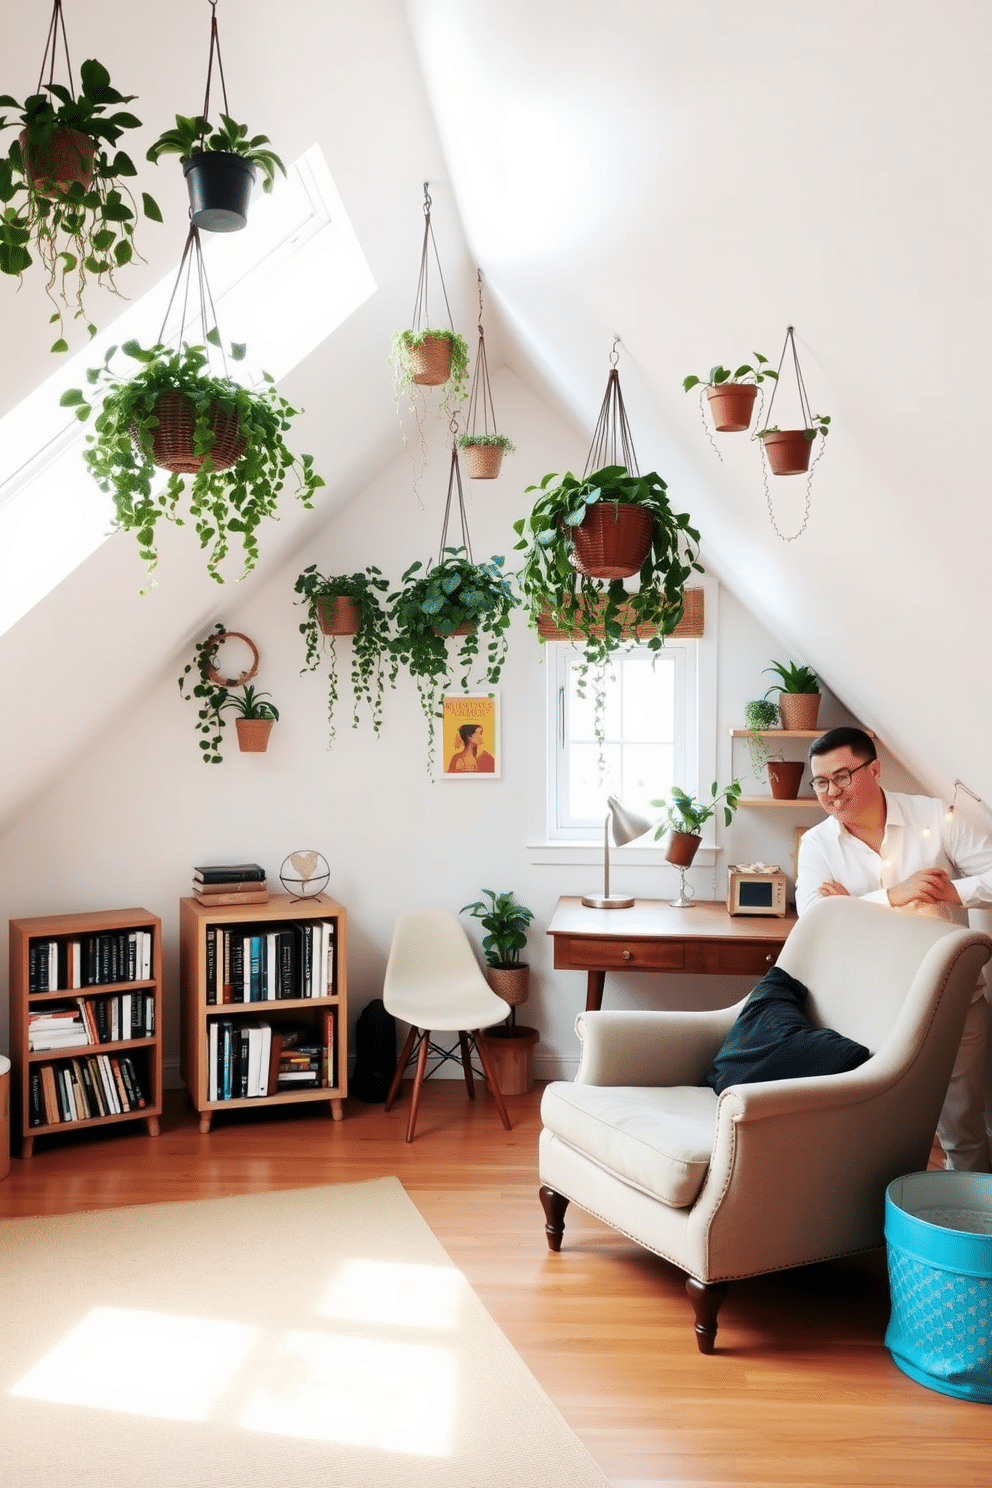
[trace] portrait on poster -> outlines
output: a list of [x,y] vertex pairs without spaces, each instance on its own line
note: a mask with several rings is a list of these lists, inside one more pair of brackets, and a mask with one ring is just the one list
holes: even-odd
[[499,695],[450,694],[444,697],[441,721],[442,747],[439,756],[442,763],[442,778],[450,780],[494,780],[500,777]]

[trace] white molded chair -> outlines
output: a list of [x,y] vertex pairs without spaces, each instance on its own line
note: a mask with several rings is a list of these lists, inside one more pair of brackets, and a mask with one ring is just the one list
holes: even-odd
[[509,1012],[508,1004],[491,990],[477,962],[472,945],[456,916],[450,910],[422,909],[401,913],[396,920],[383,986],[383,1003],[388,1012],[411,1025],[385,1105],[387,1111],[392,1107],[408,1064],[416,1057],[417,1063],[406,1141],[412,1142],[429,1052],[445,1060],[453,1054],[430,1041],[431,1032],[457,1032],[468,1098],[475,1099],[471,1052],[475,1048],[505,1130],[512,1129],[494,1069],[483,1043],[476,1039],[477,1032],[506,1020]]
[[704,1079],[741,1006],[702,1012],[586,1012],[576,1020],[583,1053],[575,1083],[549,1083],[543,1097],[539,1165],[549,1247],[559,1251],[570,1199],[687,1273],[700,1352],[712,1353],[727,1281],[850,1254],[883,1244],[885,1187],[898,1176],[925,1169],[968,1008],[982,967],[992,954],[988,935],[852,898],[823,899],[796,922],[777,963],[810,990],[805,1010],[813,1025],[834,1028],[873,1051],[866,1063],[848,1073],[731,1085],[718,1097]]

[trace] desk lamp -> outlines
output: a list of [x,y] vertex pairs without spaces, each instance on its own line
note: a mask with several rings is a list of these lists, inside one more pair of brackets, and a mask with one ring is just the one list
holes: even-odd
[[604,820],[604,883],[602,896],[584,895],[581,901],[584,906],[600,909],[615,909],[632,907],[636,901],[633,896],[614,895],[610,894],[610,841],[611,825],[614,842],[618,846],[625,845],[652,829],[652,823],[623,807],[614,796],[610,796],[607,803],[610,809]]

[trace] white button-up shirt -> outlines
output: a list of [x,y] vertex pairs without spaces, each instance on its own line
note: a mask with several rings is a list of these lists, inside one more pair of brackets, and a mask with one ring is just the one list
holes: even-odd
[[886,825],[880,852],[875,851],[831,817],[806,831],[800,839],[796,889],[797,910],[800,915],[820,898],[819,887],[826,881],[839,881],[853,896],[888,904],[887,890],[922,869],[941,868],[948,873],[963,904],[934,906],[945,916],[967,924],[966,907],[992,905],[992,839],[955,812],[948,818],[948,804],[937,799],[885,791]]

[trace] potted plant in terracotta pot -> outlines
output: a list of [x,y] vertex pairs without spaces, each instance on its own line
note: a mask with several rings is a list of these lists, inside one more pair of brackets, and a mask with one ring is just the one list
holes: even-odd
[[420,329],[406,329],[393,334],[390,362],[393,368],[393,385],[397,398],[415,386],[447,386],[441,406],[446,407],[467,396],[469,376],[468,346],[464,338],[454,330],[435,327]]
[[458,446],[465,452],[467,473],[471,479],[496,479],[499,475],[504,454],[514,452],[515,446],[508,436],[485,432],[461,434],[457,440]]
[[526,943],[527,928],[533,918],[533,911],[515,902],[512,890],[500,893],[483,888],[483,899],[464,906],[461,912],[478,918],[486,932],[482,945],[487,964],[487,977],[493,990],[509,1004],[508,1023],[489,1028],[482,1034],[494,1063],[502,1095],[526,1094],[533,1086],[532,1061],[533,1049],[539,1038],[538,1029],[516,1024],[516,1009],[528,996],[529,967],[520,961],[519,956]]
[[246,224],[251,193],[257,176],[261,175],[263,192],[271,192],[277,171],[287,175],[281,158],[272,150],[269,137],[263,134],[249,135],[247,126],[222,113],[220,124],[210,125],[205,116],[175,116],[175,126],[163,132],[146,152],[146,159],[156,164],[163,154],[176,154],[183,167],[189,197],[191,221],[198,227],[215,233],[241,230]]
[[798,797],[805,766],[804,761],[788,761],[778,757],[772,757],[765,764],[773,798],[793,800]]
[[811,423],[804,428],[783,430],[776,426],[763,428],[754,436],[760,440],[773,475],[787,475],[806,473],[809,469],[813,442],[818,435],[825,438],[829,430],[830,416],[812,416]]
[[[455,674],[461,671],[460,688],[467,691],[473,673],[479,670],[485,682],[494,687],[499,680],[507,651],[507,635],[513,610],[519,603],[510,578],[502,572],[503,556],[495,556],[485,564],[474,563],[462,548],[444,547],[439,560],[426,568],[417,560],[401,576],[400,588],[388,597],[388,617],[393,632],[388,646],[395,663],[406,668],[416,682],[422,708],[429,726],[428,765],[434,766],[434,722],[440,715],[440,696],[451,687]],[[458,647],[449,649],[450,637],[458,637]]]
[[[117,529],[134,532],[149,573],[157,566],[156,523],[193,521],[201,547],[208,550],[207,571],[219,584],[225,581],[220,569],[232,541],[241,544],[244,574],[254,567],[258,557],[257,531],[264,518],[275,516],[279,497],[291,475],[298,481],[296,496],[307,509],[324,480],[314,472],[312,455],[293,455],[283,438],[298,411],[279,395],[271,378],[255,389],[211,370],[207,347],[184,344],[177,350],[160,343],[146,350],[132,339],[118,348],[132,365],[118,369],[116,345],[107,352],[103,365],[87,373],[91,387],[103,387],[101,395],[74,389],[62,394],[61,405],[74,407],[83,421],[98,407],[83,459],[102,490],[113,496]],[[157,468],[171,472],[164,488],[158,489]],[[232,360],[244,355],[243,345],[231,348]]]
[[[390,631],[384,600],[389,586],[378,568],[371,566],[360,572],[325,577],[311,564],[298,576],[294,588],[307,606],[307,618],[298,626],[306,644],[305,670],[316,670],[323,654],[328,664],[328,707],[329,747],[335,736],[334,714],[338,697],[336,637],[353,637],[351,656],[351,677],[353,701],[352,727],[359,726],[359,706],[363,701],[369,709],[374,732],[378,735],[382,724],[382,707],[385,683],[395,679],[397,665],[389,650]],[[321,645],[325,636],[330,644]]]
[[264,700],[271,695],[256,690],[250,682],[244,686],[240,695],[230,694],[222,706],[235,710],[238,715],[235,720],[240,750],[244,752],[266,752],[273,723],[279,719],[278,709],[270,702]]
[[817,675],[811,668],[803,664],[785,663],[773,661],[765,671],[777,673],[780,681],[771,685],[766,693],[778,692],[778,704],[784,730],[809,732],[816,729],[821,695]]
[[[133,241],[139,211],[127,183],[138,174],[132,160],[116,145],[126,130],[141,127],[141,121],[123,107],[135,97],[117,92],[103,63],[91,58],[81,64],[79,90],[49,81],[22,103],[6,93],[0,97],[0,110],[14,110],[12,117],[0,111],[0,129],[21,126],[5,157],[0,157],[0,272],[19,278],[37,256],[47,277],[46,290],[55,310],[50,319],[59,328],[52,352],[65,352],[64,315],[69,310],[75,319],[83,319],[91,336],[96,330],[84,307],[84,294],[91,280],[117,294],[114,274],[138,256]],[[142,209],[148,220],[163,220],[154,198],[142,192]]]
[[769,366],[767,357],[754,351],[755,364],[742,364],[733,370],[720,364],[712,367],[707,377],[703,378],[691,374],[683,379],[683,388],[687,392],[698,386],[705,392],[714,427],[717,432],[741,432],[749,429],[759,385],[767,378],[777,379],[778,373]]
[[723,812],[725,825],[729,827],[743,791],[740,782],[735,780],[729,785],[721,789],[717,782],[712,782],[710,801],[698,800],[678,786],[671,787],[671,800],[653,800],[651,804],[664,809],[665,815],[655,830],[655,839],[667,838],[665,852],[666,861],[680,867],[690,867],[701,842],[700,828],[721,808]]

